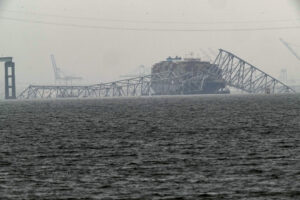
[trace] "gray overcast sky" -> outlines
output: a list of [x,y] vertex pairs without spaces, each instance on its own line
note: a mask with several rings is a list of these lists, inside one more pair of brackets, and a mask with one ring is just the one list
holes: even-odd
[[[13,56],[16,63],[18,90],[30,83],[41,84],[53,83],[54,78],[49,56],[52,52],[55,56],[59,67],[70,74],[83,76],[88,83],[118,79],[119,75],[131,73],[141,64],[149,67],[155,63],[164,59],[169,56],[184,56],[191,52],[203,56],[201,49],[205,50],[223,48],[236,54],[277,78],[281,69],[286,67],[291,78],[300,78],[300,62],[295,59],[279,41],[280,36],[290,43],[300,45],[300,29],[231,32],[233,31],[199,31],[195,32],[183,31],[152,31],[159,29],[193,30],[234,29],[296,26],[300,26],[300,16],[299,1],[294,0],[140,0],[0,0],[0,56]],[[125,30],[129,29],[153,29],[146,31]],[[102,29],[104,27],[118,28],[116,30]],[[295,48],[300,54],[300,46]],[[73,16],[71,18],[61,16]],[[0,69],[2,75],[4,69]],[[0,80],[4,80],[1,75]]]

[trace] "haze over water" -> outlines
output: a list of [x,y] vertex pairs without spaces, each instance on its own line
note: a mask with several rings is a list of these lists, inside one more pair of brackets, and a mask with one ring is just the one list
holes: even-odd
[[[20,93],[30,84],[41,85],[54,84],[54,74],[49,57],[53,53],[57,62],[57,66],[66,74],[70,76],[82,76],[84,80],[75,84],[93,84],[117,80],[124,75],[138,74],[137,67],[143,65],[148,68],[170,56],[189,56],[191,52],[205,61],[214,60],[220,47],[235,54],[274,77],[278,78],[282,69],[287,69],[288,79],[299,79],[300,69],[298,61],[278,39],[282,38],[293,46],[294,50],[299,54],[300,50],[299,27],[300,23],[299,16],[300,10],[296,7],[298,0],[188,0],[151,0],[85,0],[45,0],[41,1],[33,0],[0,0],[0,45],[0,56],[13,56],[16,64],[17,84],[17,89]],[[267,30],[256,30],[262,28],[270,28],[273,27],[294,27],[293,29]],[[153,31],[158,29],[174,29],[183,31]],[[0,78],[3,77],[2,67],[0,64]],[[116,28],[117,30],[104,29],[106,27]],[[232,31],[212,31],[217,29]],[[193,32],[185,30],[205,30]],[[134,28],[140,31],[125,30]],[[245,31],[233,31],[247,28]],[[90,26],[99,28],[87,28]]]
[[256,199],[299,199],[300,178],[300,95],[285,96],[263,95],[236,95],[230,96],[224,95],[136,98],[97,99],[42,101],[22,101],[0,102],[0,196],[4,199],[100,199],[106,198],[117,199]]

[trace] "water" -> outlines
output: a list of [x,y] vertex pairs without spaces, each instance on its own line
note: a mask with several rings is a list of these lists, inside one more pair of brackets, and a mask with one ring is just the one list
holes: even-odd
[[137,98],[40,101],[24,101],[0,102],[0,199],[254,199],[300,199],[300,95],[280,96],[251,96],[247,95],[221,96],[206,96]]

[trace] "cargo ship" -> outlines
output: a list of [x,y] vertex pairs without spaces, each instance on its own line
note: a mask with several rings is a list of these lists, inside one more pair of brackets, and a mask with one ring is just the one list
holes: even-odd
[[152,77],[151,80],[151,87],[156,95],[170,95],[193,94],[210,94],[231,93],[226,87],[226,82],[222,79],[221,72],[217,65],[211,63],[206,61],[203,61],[199,58],[182,58],[177,56],[173,58],[169,57],[164,61],[154,64],[151,70]]

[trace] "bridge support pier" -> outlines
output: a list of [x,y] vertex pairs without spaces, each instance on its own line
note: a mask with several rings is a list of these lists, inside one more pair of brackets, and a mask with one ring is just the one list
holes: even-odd
[[7,61],[9,62],[5,62],[5,99],[16,99],[16,92],[15,75],[15,63],[11,61]]

